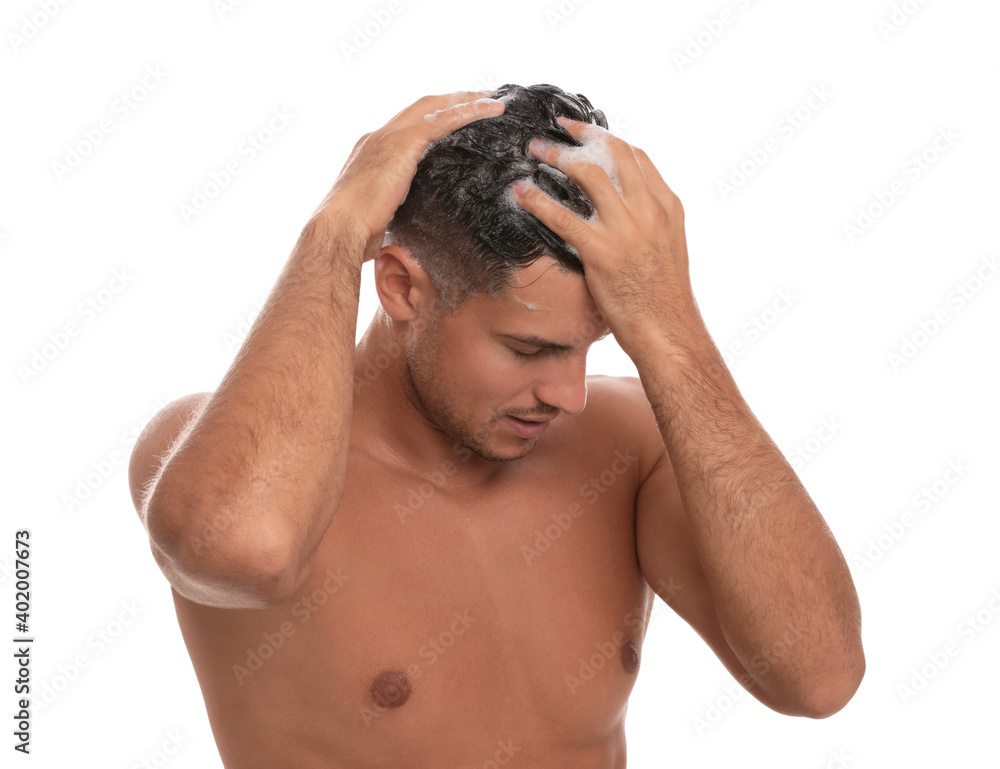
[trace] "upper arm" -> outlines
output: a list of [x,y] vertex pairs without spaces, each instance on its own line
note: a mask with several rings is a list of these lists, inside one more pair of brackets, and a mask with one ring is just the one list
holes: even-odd
[[213,393],[197,393],[177,399],[160,410],[149,422],[140,434],[132,451],[128,470],[131,498],[136,509],[145,524],[144,507],[148,495],[165,461],[177,439],[191,420],[197,415]]
[[[657,458],[648,474],[641,482],[636,501],[636,538],[639,561],[644,578],[654,592],[698,633],[733,676],[745,687],[753,680],[725,638],[716,616],[712,595],[693,541],[676,478],[652,411],[638,377],[629,377],[631,412],[637,415],[636,426],[643,434],[643,443]],[[759,686],[749,690],[761,700]]]

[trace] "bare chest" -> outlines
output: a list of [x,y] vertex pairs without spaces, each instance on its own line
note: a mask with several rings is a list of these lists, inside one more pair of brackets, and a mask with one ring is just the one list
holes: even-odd
[[263,697],[291,702],[311,716],[288,721],[307,744],[353,745],[360,755],[432,755],[441,747],[441,724],[455,725],[449,748],[467,755],[509,739],[520,748],[579,747],[622,728],[626,703],[636,678],[652,599],[636,559],[634,515],[637,457],[624,447],[609,445],[483,494],[461,503],[450,493],[448,467],[437,476],[385,473],[383,467],[359,455],[352,459],[342,503],[322,543],[313,577],[289,607],[265,612],[233,612],[218,640],[226,653],[205,656],[210,678],[254,707]]

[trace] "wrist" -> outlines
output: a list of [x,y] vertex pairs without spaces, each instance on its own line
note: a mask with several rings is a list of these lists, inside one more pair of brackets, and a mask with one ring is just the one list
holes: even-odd
[[315,213],[302,229],[296,249],[330,266],[351,266],[360,271],[372,239],[367,230],[347,211],[327,207]]
[[681,363],[693,362],[707,352],[716,349],[698,308],[693,302],[682,306],[673,304],[659,312],[645,316],[635,324],[634,329],[628,336],[627,342],[618,342],[636,365],[640,367],[640,361],[654,361],[675,360]]
[[676,406],[686,400],[685,392],[691,389],[724,388],[733,381],[724,359],[703,323],[687,326],[682,334],[678,330],[671,333],[656,327],[650,328],[635,347],[636,353],[629,353],[644,384],[653,387],[668,397]]

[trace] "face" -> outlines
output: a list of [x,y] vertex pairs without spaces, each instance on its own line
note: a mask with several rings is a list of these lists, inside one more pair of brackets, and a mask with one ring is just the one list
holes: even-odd
[[440,318],[435,325],[424,330],[407,353],[411,401],[439,429],[489,461],[507,461],[525,456],[544,435],[523,435],[532,432],[531,426],[510,422],[510,417],[539,421],[582,412],[586,403],[585,361],[588,347],[608,331],[581,274],[562,271],[557,260],[545,256],[514,274],[511,289],[501,297],[476,296],[467,300],[456,315]]

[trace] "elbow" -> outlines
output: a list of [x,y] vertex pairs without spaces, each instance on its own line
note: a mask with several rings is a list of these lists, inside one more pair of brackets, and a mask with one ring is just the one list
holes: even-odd
[[146,521],[151,542],[161,562],[169,563],[172,584],[182,596],[195,602],[224,608],[243,608],[266,609],[284,605],[302,588],[307,571],[297,554],[294,539],[286,529],[272,524],[246,525],[245,521],[256,517],[241,515],[239,527],[234,516],[220,509],[208,517],[184,514],[176,508],[161,509],[151,500]]
[[800,714],[813,719],[823,719],[831,716],[843,709],[856,693],[864,676],[866,665],[863,652],[859,650],[857,658],[844,668],[844,672],[815,685],[803,699]]

